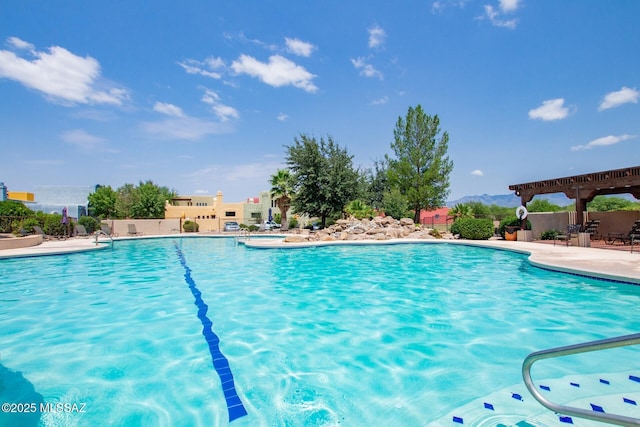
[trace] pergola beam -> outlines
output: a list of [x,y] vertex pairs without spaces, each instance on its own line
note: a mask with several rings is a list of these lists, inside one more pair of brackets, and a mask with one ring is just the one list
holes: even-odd
[[619,194],[631,193],[636,199],[640,199],[640,166],[586,174],[511,185],[508,188],[521,198],[523,207],[537,195],[556,193],[564,193],[568,198],[576,200],[576,223],[584,224],[583,212],[586,208],[586,204],[598,195]]

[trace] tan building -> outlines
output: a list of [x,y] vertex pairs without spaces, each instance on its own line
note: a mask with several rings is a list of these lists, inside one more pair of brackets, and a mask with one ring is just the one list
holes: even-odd
[[218,231],[223,230],[225,222],[234,221],[239,224],[252,225],[258,225],[267,219],[271,207],[273,216],[279,212],[271,198],[268,191],[262,192],[259,197],[250,198],[243,202],[235,203],[224,203],[223,193],[219,190],[215,197],[209,196],[179,196],[173,199],[165,205],[165,219],[180,219],[198,222],[200,231]]

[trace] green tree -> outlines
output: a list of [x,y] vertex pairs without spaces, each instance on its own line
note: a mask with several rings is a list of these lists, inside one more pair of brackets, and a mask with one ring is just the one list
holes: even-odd
[[0,201],[0,216],[7,216],[26,217],[33,216],[35,213],[21,202],[12,200],[6,200],[4,201]]
[[287,151],[287,163],[294,177],[295,185],[294,191],[295,195],[292,200],[294,211],[320,217],[323,228],[329,216],[340,214],[347,202],[354,199],[358,192],[359,174],[353,167],[352,156],[348,154],[347,150],[336,144],[330,136],[326,140],[322,137],[318,142],[315,138],[302,134],[294,140],[294,144],[285,147]]
[[545,199],[537,199],[527,203],[527,210],[530,212],[558,212],[562,210],[562,207],[552,203]]
[[601,211],[599,212],[611,211],[626,210],[630,208],[634,204],[630,201],[620,197],[612,196],[596,196],[592,201],[588,203],[587,207],[587,211]]
[[384,194],[390,190],[388,176],[387,165],[384,160],[375,160],[372,168],[366,170],[364,174],[364,200],[375,209],[382,209]]
[[159,187],[150,180],[145,182],[140,182],[139,186],[135,189],[134,194],[133,203],[131,207],[131,216],[135,218],[164,218],[165,212],[165,202],[170,200],[175,197],[175,193],[165,187]]
[[290,208],[294,190],[294,180],[289,170],[285,169],[278,169],[275,174],[271,176],[270,181],[271,188],[270,193],[271,197],[275,199],[276,205],[280,210],[281,224],[283,232],[284,231],[288,230],[289,226],[287,219],[287,212]]
[[406,197],[410,206],[414,211],[414,221],[419,223],[420,211],[424,209],[430,210],[443,206],[449,191],[449,175],[454,165],[447,155],[449,137],[447,132],[441,134],[440,121],[437,115],[433,116],[426,115],[420,105],[415,108],[409,107],[406,118],[399,117],[394,132],[394,141],[391,145],[396,158],[386,157],[389,167],[389,180],[392,187],[397,187]]
[[88,196],[88,202],[89,214],[94,217],[103,218],[110,218],[114,216],[116,212],[116,192],[109,186],[97,186],[96,190]]
[[134,184],[127,183],[120,187],[116,191],[116,204],[115,202],[116,217],[121,219],[125,218],[129,218],[133,217],[132,208],[136,201],[137,193]]
[[385,214],[392,217],[392,218],[399,219],[407,217],[412,214],[409,210],[409,204],[406,198],[400,191],[398,188],[393,188],[386,192],[383,197],[383,209]]

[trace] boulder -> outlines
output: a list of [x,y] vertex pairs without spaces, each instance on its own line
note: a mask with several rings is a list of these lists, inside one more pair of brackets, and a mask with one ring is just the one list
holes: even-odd
[[284,242],[287,243],[299,243],[308,241],[307,237],[302,235],[290,235],[285,237]]
[[413,225],[414,225],[414,223],[413,219],[409,218],[403,218],[401,219],[400,220],[400,225],[404,226]]

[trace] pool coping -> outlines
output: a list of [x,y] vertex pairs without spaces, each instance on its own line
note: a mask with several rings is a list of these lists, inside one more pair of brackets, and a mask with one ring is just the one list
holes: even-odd
[[[594,248],[588,248],[560,245],[556,246],[532,242],[493,240],[478,241],[470,240],[428,239],[393,239],[380,241],[372,240],[286,243],[270,234],[268,239],[262,237],[247,239],[240,238],[239,242],[249,248],[260,249],[294,249],[315,247],[352,245],[350,246],[405,244],[447,244],[473,246],[509,251],[528,255],[528,261],[534,266],[560,272],[618,282],[640,285],[640,253],[633,253]],[[45,241],[41,245],[16,249],[8,249],[0,251],[0,259],[66,254],[96,250],[109,249],[111,242],[107,239],[100,239],[97,245],[94,238],[72,238],[59,241]],[[142,239],[165,238],[234,238],[239,236],[192,233],[128,237],[126,236],[114,238],[115,242]]]

